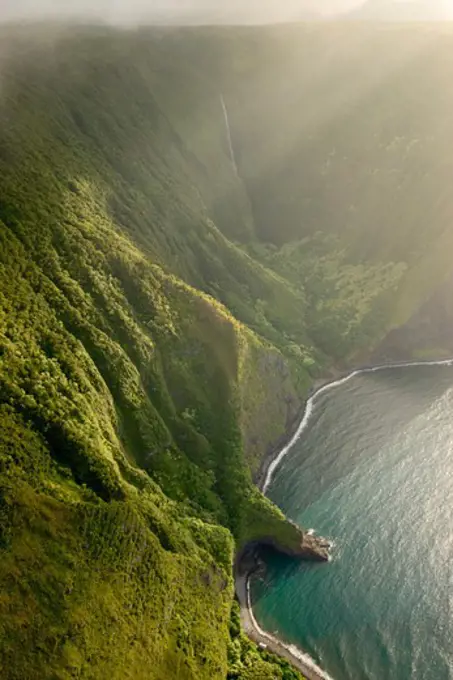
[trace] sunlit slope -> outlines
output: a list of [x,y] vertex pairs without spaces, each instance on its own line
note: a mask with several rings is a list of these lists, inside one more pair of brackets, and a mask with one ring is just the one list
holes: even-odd
[[[312,27],[270,29],[266,37],[257,35],[249,53],[257,55],[238,68],[245,85],[231,90],[237,144],[240,150],[240,171],[252,201],[256,228],[262,238],[279,245],[321,233],[336,236],[350,263],[391,262],[407,264],[407,274],[401,279],[388,322],[403,323],[451,270],[453,200],[450,189],[452,166],[450,150],[453,139],[453,89],[451,84],[453,45],[453,32],[441,26],[374,27],[337,25]],[[257,73],[256,63],[263,64]]]
[[[266,660],[241,637],[232,604],[232,565],[235,546],[266,535],[296,548],[301,534],[252,486],[251,479],[267,446],[280,437],[299,408],[310,379],[291,351],[291,334],[304,340],[299,311],[304,296],[233,245],[216,226],[205,182],[210,169],[186,151],[172,124],[154,102],[151,85],[153,60],[148,53],[148,70],[134,54],[135,36],[85,31],[63,41],[48,40],[42,28],[8,51],[2,67],[0,154],[0,626],[0,670],[4,678],[225,678],[229,667],[242,678],[296,677],[284,666]],[[233,195],[227,209],[236,210],[244,231],[250,230],[250,216],[243,190],[219,151],[220,174],[228,175]],[[206,291],[215,292],[217,287],[237,300],[238,314],[263,330],[259,337]],[[269,301],[269,313],[254,305],[261,296]]]
[[[2,224],[2,321],[0,391],[1,395],[1,519],[2,580],[0,666],[5,677],[47,677],[53,672],[95,677],[205,677],[225,677],[231,588],[232,537],[219,523],[232,527],[239,541],[270,533],[290,545],[297,541],[297,533],[252,489],[242,455],[239,427],[239,360],[249,344],[258,344],[216,305],[145,262],[135,249],[109,231],[100,214],[92,214],[99,224],[64,230],[71,245],[70,255],[58,241],[61,231],[41,232],[41,246],[34,248],[23,233]],[[136,305],[130,305],[123,290],[136,284]],[[272,351],[262,353],[272,366]]]
[[[453,132],[450,113],[453,102],[453,92],[450,84],[453,35],[451,31],[427,27],[377,28],[332,25],[307,28],[275,28],[248,40],[250,56],[238,69],[244,82],[242,90],[238,87],[234,111],[235,129],[240,150],[241,172],[252,196],[257,229],[262,236],[276,243],[287,242],[320,230],[340,234],[354,246],[354,252],[364,258],[409,258],[415,248],[426,246],[426,222],[429,215],[432,236],[441,234],[449,215],[444,205],[450,172],[448,148]],[[263,59],[264,43],[267,48],[268,60]],[[269,187],[279,189],[268,194]]]

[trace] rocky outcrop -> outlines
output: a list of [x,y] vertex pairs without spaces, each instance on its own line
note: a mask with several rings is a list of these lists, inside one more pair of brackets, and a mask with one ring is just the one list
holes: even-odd
[[317,561],[324,562],[329,561],[331,542],[327,539],[313,535],[311,535],[304,533],[303,539],[300,547],[300,551],[295,555],[305,560],[312,561]]
[[262,548],[267,548],[284,555],[290,558],[313,562],[325,562],[329,561],[331,542],[327,539],[301,531],[301,541],[299,546],[295,548],[285,545],[277,540],[273,537],[264,537],[249,543],[238,552],[236,558],[236,570],[242,573],[253,573],[256,569],[257,565],[261,563],[260,554]]
[[259,545],[269,547],[276,551],[289,557],[303,560],[312,561],[325,562],[329,560],[329,555],[330,543],[327,539],[313,535],[308,534],[304,532],[302,535],[302,540],[298,548],[290,548],[279,543],[274,539],[265,537],[256,543]]

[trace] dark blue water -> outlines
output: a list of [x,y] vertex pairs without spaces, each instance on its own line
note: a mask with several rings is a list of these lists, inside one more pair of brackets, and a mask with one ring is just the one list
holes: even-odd
[[453,370],[449,366],[427,366],[386,370],[359,376],[316,397],[311,416],[301,438],[277,468],[267,494],[296,522],[334,540],[333,561],[327,565],[294,564],[276,556],[270,560],[265,581],[253,583],[254,611],[262,627],[307,651],[336,680],[446,680],[453,677]]

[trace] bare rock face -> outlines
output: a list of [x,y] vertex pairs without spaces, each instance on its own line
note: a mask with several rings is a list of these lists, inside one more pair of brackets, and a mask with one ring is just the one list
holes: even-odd
[[315,562],[325,562],[329,561],[329,552],[331,545],[330,541],[324,538],[312,535],[301,531],[302,539],[299,547],[293,548],[286,546],[278,542],[275,538],[269,537],[264,537],[247,546],[247,551],[253,552],[254,548],[267,547],[280,553],[292,558]]
[[320,561],[325,562],[329,560],[329,551],[331,546],[331,542],[324,538],[304,533],[302,542],[300,548],[300,552],[297,556],[305,560],[314,561]]

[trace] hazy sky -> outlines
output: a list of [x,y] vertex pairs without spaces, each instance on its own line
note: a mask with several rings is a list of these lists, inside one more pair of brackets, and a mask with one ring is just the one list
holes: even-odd
[[217,18],[221,20],[240,20],[246,18],[259,20],[286,19],[296,18],[310,12],[325,14],[346,11],[355,5],[361,4],[361,0],[0,0],[0,18],[5,19],[51,15],[69,16],[74,15],[95,16],[113,20],[121,20],[129,18],[137,20],[150,19],[179,18],[183,19],[192,18]]
[[311,16],[341,14],[361,5],[367,5],[366,13],[377,13],[386,18],[392,19],[391,7],[405,7],[425,18],[429,18],[433,8],[440,6],[453,7],[453,0],[392,0],[0,0],[0,21],[22,18],[33,19],[40,16],[57,16],[61,17],[76,16],[95,18],[115,22],[128,22],[137,23],[149,21],[204,22],[239,22],[284,21],[301,19]]

